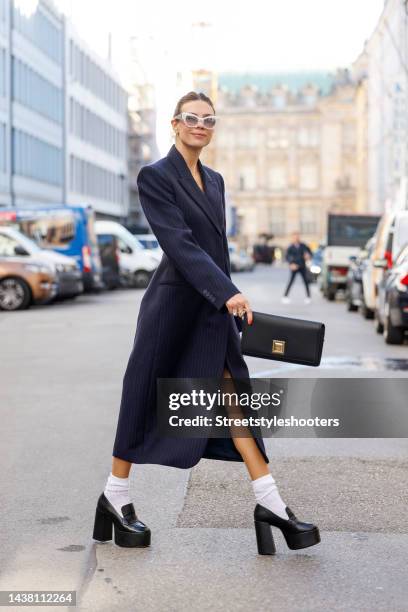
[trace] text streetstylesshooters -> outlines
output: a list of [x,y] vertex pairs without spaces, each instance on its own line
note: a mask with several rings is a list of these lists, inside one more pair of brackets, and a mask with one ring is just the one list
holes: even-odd
[[214,418],[200,415],[190,418],[173,415],[169,417],[169,424],[173,427],[207,427],[218,426],[267,427],[269,428],[278,426],[299,427],[324,427],[331,426],[338,427],[340,423],[338,418],[322,418],[318,417],[312,418],[297,418],[292,415],[289,417],[277,417],[276,415],[271,418],[267,417],[248,417],[240,418],[218,415]]

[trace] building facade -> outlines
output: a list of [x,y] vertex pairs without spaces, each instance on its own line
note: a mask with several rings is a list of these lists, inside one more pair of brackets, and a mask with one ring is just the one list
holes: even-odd
[[261,233],[273,234],[275,244],[285,247],[292,231],[299,230],[303,239],[315,246],[324,239],[326,232],[327,212],[356,212],[356,87],[346,70],[333,75],[290,75],[261,80],[255,75],[246,75],[242,81],[235,75],[220,75],[216,106],[216,111],[220,118],[212,143],[203,154],[223,175],[230,200],[236,208],[239,221],[238,233],[244,245],[253,243]]
[[50,0],[40,0],[34,13],[28,16],[23,14],[11,0],[0,0],[0,205],[28,207],[49,203],[90,204],[97,211],[97,216],[119,218],[126,215],[128,203],[127,173],[127,95],[108,61],[99,58],[80,40],[71,24],[56,8]]
[[367,146],[368,164],[369,209],[373,212],[381,212],[393,203],[398,193],[401,183],[408,175],[408,122],[407,118],[408,108],[408,3],[404,0],[386,0],[382,13],[372,35],[365,43],[364,52],[366,57],[367,87],[367,106],[368,140]]
[[64,88],[63,81],[64,49],[64,23],[60,14],[49,4],[43,3],[31,17],[26,18],[10,0],[0,0],[0,204],[8,206],[24,206],[44,202],[63,201],[66,190],[66,178],[64,172]]

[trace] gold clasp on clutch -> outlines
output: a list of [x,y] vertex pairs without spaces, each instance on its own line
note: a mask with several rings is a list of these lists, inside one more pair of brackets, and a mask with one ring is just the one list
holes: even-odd
[[285,341],[283,340],[275,340],[274,338],[272,345],[272,353],[284,354],[285,348]]

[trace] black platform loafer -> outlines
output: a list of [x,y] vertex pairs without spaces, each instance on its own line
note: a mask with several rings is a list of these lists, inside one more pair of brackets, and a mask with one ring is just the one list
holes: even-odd
[[302,549],[316,544],[320,542],[320,534],[317,526],[313,524],[299,521],[289,507],[285,508],[290,519],[286,520],[259,504],[257,504],[254,511],[254,517],[258,554],[269,555],[275,554],[276,550],[273,538],[271,526],[279,528],[284,536],[287,546],[291,549]]
[[112,527],[114,527],[114,538],[115,544],[124,547],[142,547],[150,545],[151,537],[151,532],[148,526],[138,519],[133,504],[129,503],[121,507],[123,517],[119,514],[102,492],[97,503],[93,534],[93,539],[100,541],[107,541],[112,539]]

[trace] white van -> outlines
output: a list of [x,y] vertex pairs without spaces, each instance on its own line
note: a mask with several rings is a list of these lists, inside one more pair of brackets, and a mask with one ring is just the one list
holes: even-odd
[[121,277],[125,284],[137,288],[147,288],[151,277],[159,264],[161,257],[148,249],[144,249],[138,240],[124,226],[117,222],[108,220],[96,220],[95,225],[95,230],[97,235],[114,235],[118,244],[120,260],[119,263]]

